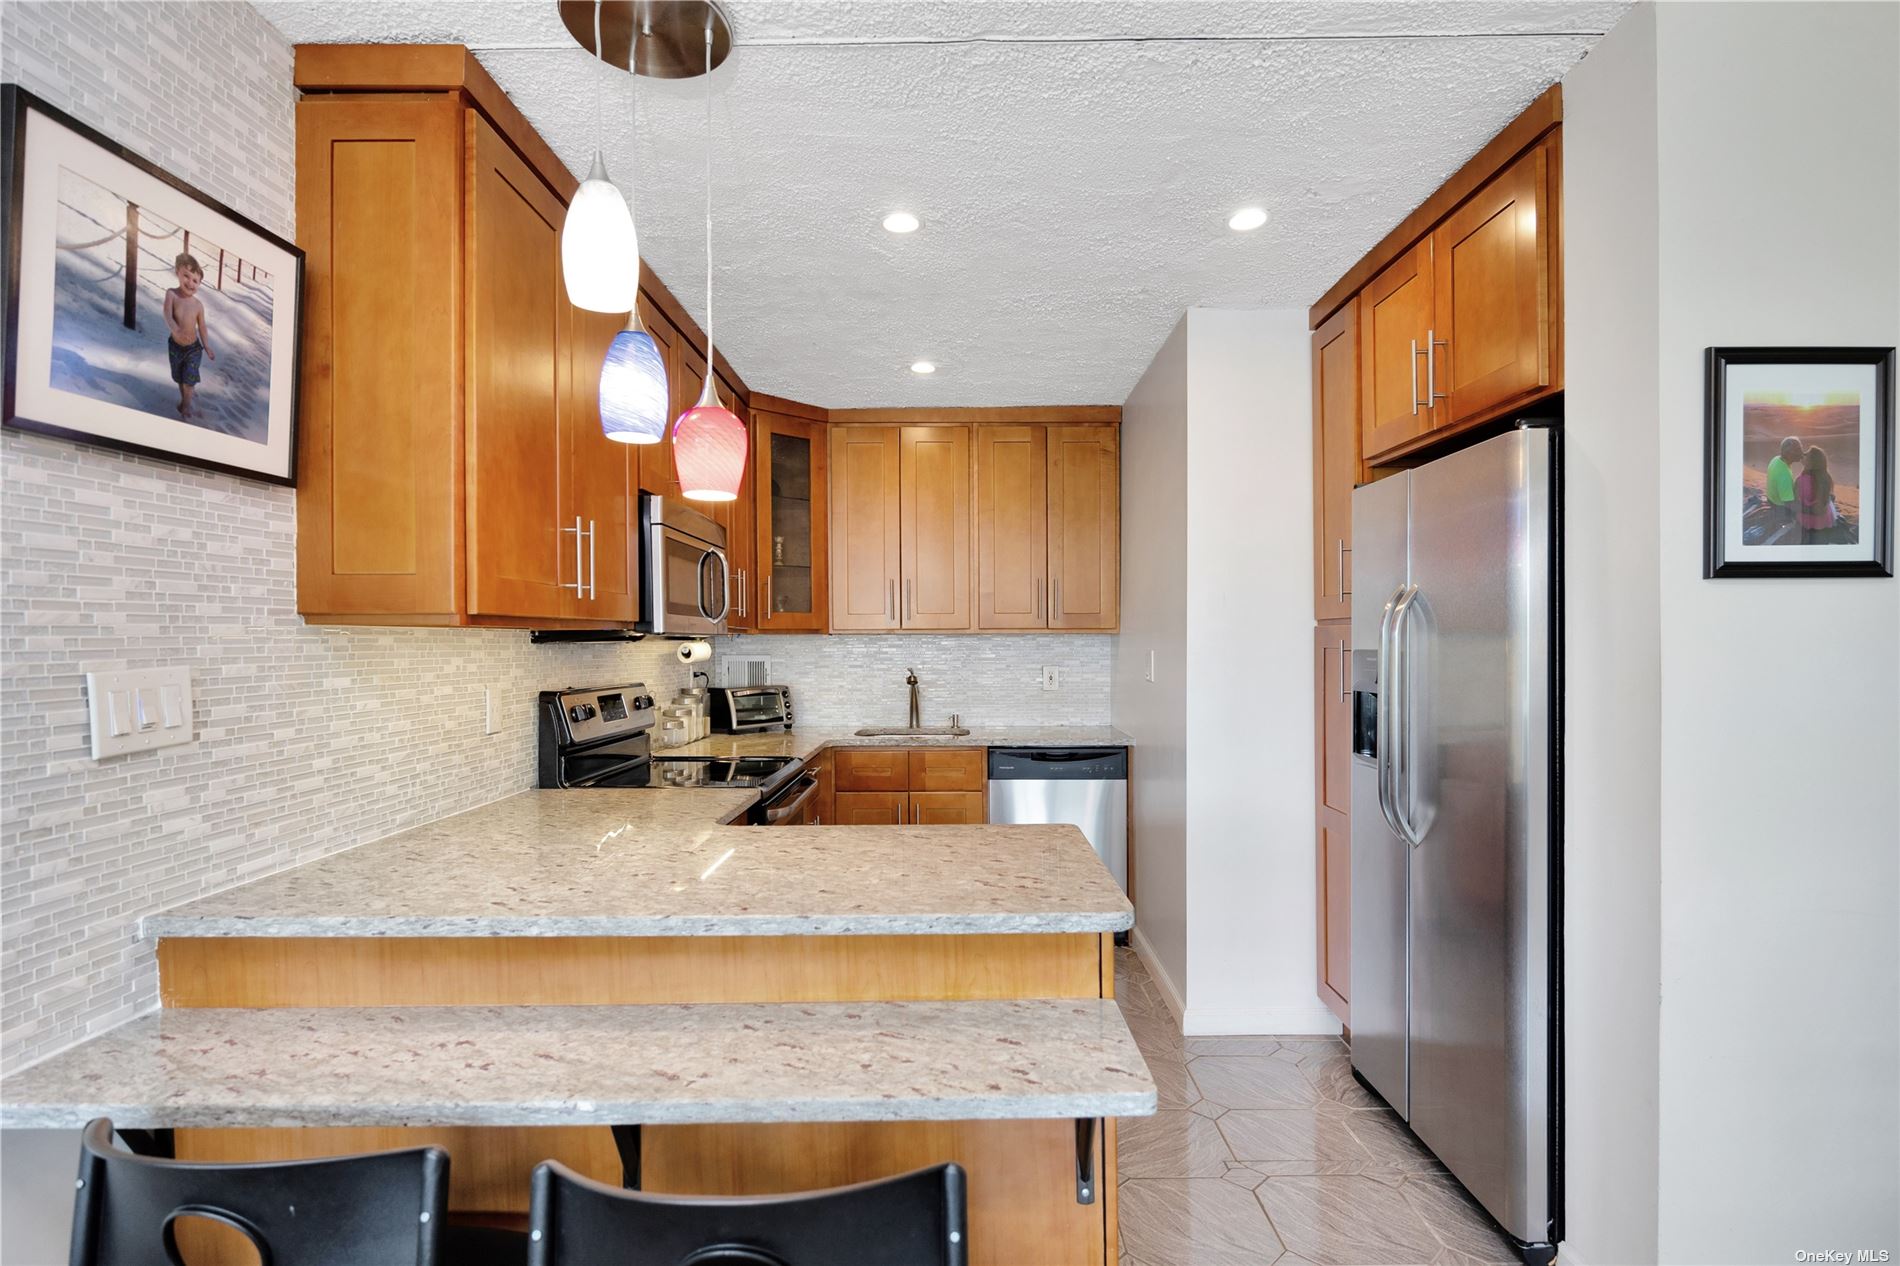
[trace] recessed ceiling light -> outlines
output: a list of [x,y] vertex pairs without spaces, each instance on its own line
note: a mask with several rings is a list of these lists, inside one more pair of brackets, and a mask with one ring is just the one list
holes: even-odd
[[1243,232],[1254,230],[1264,225],[1268,219],[1268,214],[1264,209],[1257,207],[1245,207],[1235,212],[1228,221],[1230,229]]
[[937,368],[933,362],[919,360],[911,364],[910,368],[913,373],[921,375],[933,374]]
[[907,234],[917,230],[921,223],[916,215],[903,211],[889,213],[881,223],[887,231],[896,234]]

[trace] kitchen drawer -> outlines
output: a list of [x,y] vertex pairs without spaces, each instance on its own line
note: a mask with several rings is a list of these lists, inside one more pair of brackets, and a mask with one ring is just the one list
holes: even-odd
[[912,793],[910,797],[910,822],[919,825],[984,824],[987,820],[986,793],[978,791],[928,791]]
[[834,793],[834,820],[836,825],[901,825],[907,821],[909,795],[901,791],[839,791]]
[[983,792],[987,782],[987,749],[976,748],[937,749],[912,749],[909,754],[909,788],[919,792]]
[[837,750],[835,762],[835,786],[838,791],[904,791],[910,787],[909,751],[897,748],[846,748]]

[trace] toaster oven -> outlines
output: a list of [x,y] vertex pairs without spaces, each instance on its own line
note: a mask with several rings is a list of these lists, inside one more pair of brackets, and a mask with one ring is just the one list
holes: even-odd
[[789,687],[784,685],[757,685],[753,686],[714,688],[710,696],[712,706],[711,723],[714,730],[721,733],[744,733],[791,729],[794,721]]

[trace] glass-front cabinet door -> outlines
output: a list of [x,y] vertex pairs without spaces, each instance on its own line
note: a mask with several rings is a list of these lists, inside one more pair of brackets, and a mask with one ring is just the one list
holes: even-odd
[[755,413],[753,467],[757,530],[755,559],[757,611],[754,626],[763,631],[824,631],[828,609],[827,564],[826,439],[822,422],[760,410]]

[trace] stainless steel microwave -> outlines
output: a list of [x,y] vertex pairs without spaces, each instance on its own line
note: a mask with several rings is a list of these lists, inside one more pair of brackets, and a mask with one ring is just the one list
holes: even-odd
[[681,501],[643,492],[640,497],[641,613],[638,628],[646,633],[675,637],[699,637],[725,633],[730,594],[725,528]]

